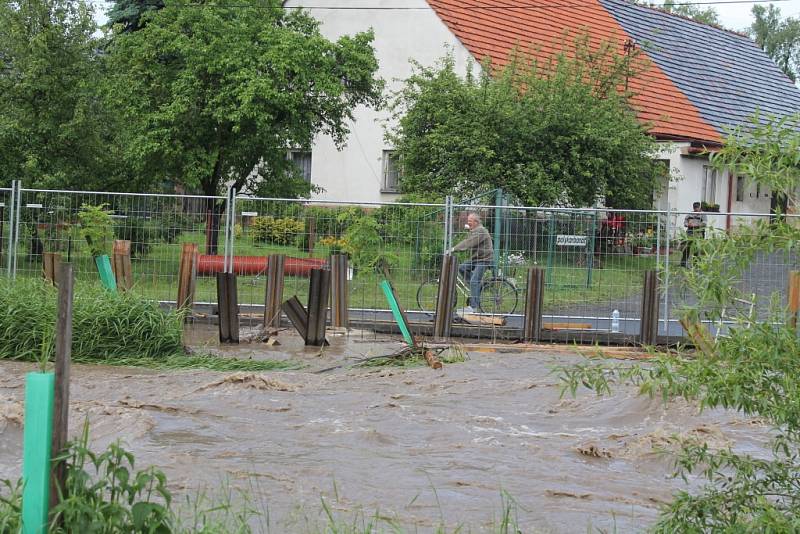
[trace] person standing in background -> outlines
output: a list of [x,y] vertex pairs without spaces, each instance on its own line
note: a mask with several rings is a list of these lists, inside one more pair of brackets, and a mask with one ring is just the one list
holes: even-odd
[[694,253],[693,249],[695,240],[705,238],[705,229],[707,225],[707,218],[705,214],[701,212],[701,202],[693,202],[693,212],[687,215],[684,220],[684,226],[686,229],[687,238],[684,244],[681,262],[681,267],[686,267]]

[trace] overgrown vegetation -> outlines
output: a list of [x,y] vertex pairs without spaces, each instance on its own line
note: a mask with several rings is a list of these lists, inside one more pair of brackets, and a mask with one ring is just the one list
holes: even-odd
[[[158,359],[183,352],[182,341],[183,318],[180,314],[162,311],[157,304],[130,293],[111,293],[97,286],[76,285],[73,312],[73,339],[72,356],[75,361],[107,362],[122,359]],[[0,344],[0,358],[33,361],[40,361],[43,346],[51,350],[56,311],[56,289],[40,280],[20,279],[0,282]]]
[[[762,418],[774,426],[771,458],[761,458],[728,450],[714,451],[701,443],[686,443],[676,459],[677,473],[685,478],[694,473],[706,478],[707,486],[695,493],[681,491],[663,513],[655,531],[662,532],[795,532],[800,526],[800,374],[797,370],[800,341],[795,319],[776,293],[766,309],[755,311],[739,304],[752,298],[738,282],[746,270],[765,254],[784,254],[795,266],[800,252],[800,228],[779,215],[771,222],[762,221],[727,234],[719,232],[695,243],[700,251],[681,281],[696,297],[697,305],[684,309],[684,315],[691,323],[703,318],[717,323],[723,316],[733,324],[717,339],[699,339],[698,352],[656,357],[647,367],[587,365],[561,370],[565,389],[575,394],[581,385],[603,395],[610,392],[614,384],[636,384],[642,394],[670,399],[680,397],[698,403],[701,408],[726,408]],[[718,169],[726,168],[772,190],[772,194],[784,196],[789,206],[796,206],[800,172],[796,151],[800,143],[799,117],[781,120],[770,119],[762,124],[757,116],[749,129],[732,131],[723,149],[711,159]]]
[[83,204],[78,214],[78,219],[80,223],[80,231],[81,235],[86,241],[88,245],[92,256],[99,256],[105,254],[109,254],[112,240],[114,235],[113,230],[113,219],[111,218],[112,212],[108,210],[106,204],[94,205]]
[[[123,532],[159,534],[177,533],[214,534],[251,532],[250,519],[261,514],[248,504],[248,495],[224,487],[221,495],[210,496],[204,493],[181,504],[177,504],[167,486],[167,477],[161,470],[154,467],[136,470],[135,456],[118,442],[111,443],[105,451],[98,453],[91,451],[88,444],[89,436],[87,422],[79,439],[70,443],[59,459],[66,465],[66,480],[63,488],[59,488],[61,502],[52,509],[48,532],[53,534],[84,533],[119,533]],[[0,534],[18,534],[21,526],[21,481],[15,483],[5,480],[0,483]]]
[[645,68],[637,53],[619,54],[616,43],[606,42],[597,47],[590,45],[586,34],[572,42],[564,42],[549,61],[538,61],[521,53],[513,53],[504,67],[485,63],[478,74],[469,70],[464,79],[457,73],[453,56],[446,56],[435,68],[418,67],[392,102],[398,126],[386,134],[403,161],[402,192],[419,194],[428,198],[469,197],[501,187],[527,205],[561,205],[590,206],[603,197],[606,205],[621,208],[651,208],[653,193],[666,171],[653,159],[657,142],[647,133],[648,125],[639,122],[630,104],[626,81]]

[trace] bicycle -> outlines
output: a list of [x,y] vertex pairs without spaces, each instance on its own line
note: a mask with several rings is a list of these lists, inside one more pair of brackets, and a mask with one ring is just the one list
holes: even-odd
[[[511,280],[501,276],[496,276],[492,269],[488,269],[489,277],[484,276],[481,287],[478,311],[483,314],[498,315],[509,315],[514,313],[518,304],[519,296],[519,290]],[[416,296],[417,303],[422,311],[432,314],[435,312],[439,286],[439,278],[425,281],[419,286]],[[456,294],[454,300],[454,308],[458,308],[459,295],[463,302],[468,302],[470,291],[468,286],[459,274],[456,279]]]

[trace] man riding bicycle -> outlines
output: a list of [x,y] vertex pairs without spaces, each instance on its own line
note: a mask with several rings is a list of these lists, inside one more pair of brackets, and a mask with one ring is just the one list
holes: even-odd
[[483,276],[486,270],[494,267],[494,249],[492,239],[488,231],[481,223],[481,219],[477,213],[472,212],[468,214],[466,228],[470,231],[466,238],[445,253],[450,254],[457,251],[470,250],[470,259],[459,265],[459,272],[471,290],[468,304],[462,311],[467,314],[475,313],[480,305],[481,284]]

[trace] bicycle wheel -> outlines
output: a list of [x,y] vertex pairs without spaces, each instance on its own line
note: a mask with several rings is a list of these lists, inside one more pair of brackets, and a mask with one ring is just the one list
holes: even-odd
[[480,309],[482,313],[497,315],[508,315],[515,312],[518,302],[518,291],[515,286],[507,280],[500,278],[491,278],[483,282],[481,286]]
[[[416,299],[420,310],[431,314],[435,313],[439,287],[439,280],[429,280],[422,283],[417,290]],[[458,298],[457,291],[454,300],[454,308]]]

